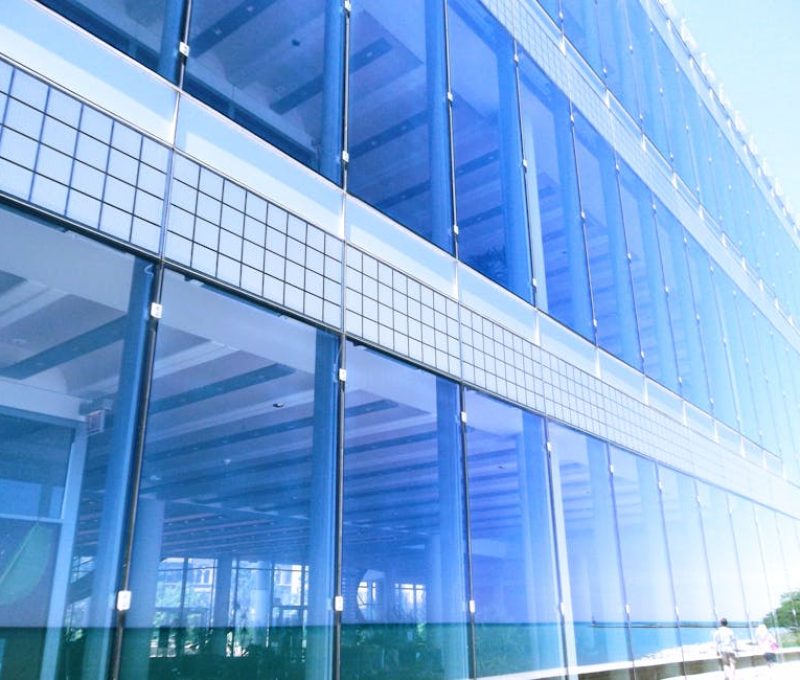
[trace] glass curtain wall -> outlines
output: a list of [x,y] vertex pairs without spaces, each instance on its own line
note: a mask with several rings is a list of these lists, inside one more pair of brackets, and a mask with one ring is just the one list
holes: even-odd
[[376,0],[355,0],[350,19],[348,105],[348,190],[441,248],[452,252],[451,178],[448,109],[445,94],[447,89],[444,4],[439,0],[411,0],[399,3]]
[[592,303],[589,285],[587,258],[580,215],[577,175],[573,150],[569,99],[546,75],[526,53],[520,54],[520,89],[522,132],[528,168],[526,175],[534,260],[537,279],[536,305],[587,339],[594,340]]
[[114,619],[113,603],[122,551],[142,367],[145,348],[145,313],[151,294],[151,265],[68,232],[52,228],[0,206],[0,399],[0,677],[17,680],[53,680],[70,676],[96,680],[106,677]]
[[618,528],[622,570],[625,584],[626,606],[629,620],[631,648],[635,667],[653,678],[673,678],[682,674],[680,637],[675,612],[675,605],[655,463],[610,445],[610,459],[613,470],[614,505]]
[[456,679],[469,674],[466,608],[466,529],[458,386],[454,383],[361,346],[348,343],[345,407],[344,478],[341,592],[345,603],[342,615],[341,677],[386,679],[406,677]]
[[[299,161],[336,183],[341,182],[342,122],[343,118],[344,12],[342,3],[336,0],[272,0],[244,4],[236,0],[192,0],[189,28],[190,55],[187,61],[183,85],[187,91]],[[351,55],[350,67],[366,68],[383,54],[383,50],[367,48],[358,55]]]
[[327,679],[332,669],[332,623],[335,469],[339,337],[247,303],[177,274],[167,274],[163,287],[164,314],[159,326],[146,440],[136,515],[130,588],[135,595],[126,619],[121,675],[132,679],[174,676],[201,678],[228,676],[255,678],[296,677]]
[[53,9],[107,43],[173,82],[178,76],[178,44],[181,39],[186,0],[149,0],[145,2],[131,2],[127,0],[38,0],[43,4]]
[[476,606],[475,634],[478,677],[549,671],[546,677],[563,677],[564,660],[547,464],[543,418],[468,389],[464,400],[469,419],[466,436],[471,539],[472,589]]
[[579,112],[573,113],[575,155],[585,239],[597,342],[599,346],[636,368],[641,369],[641,353],[638,336],[626,241],[619,198],[615,157],[611,147]]
[[448,29],[451,83],[453,95],[453,146],[456,208],[458,229],[459,259],[526,300],[532,300],[532,283],[523,177],[521,138],[513,39],[478,0],[448,0]]
[[671,331],[667,299],[661,265],[661,260],[653,209],[652,195],[646,185],[627,165],[620,161],[619,187],[633,290],[644,371],[646,375],[674,391],[678,391],[678,377],[674,344]]
[[625,599],[623,591],[606,443],[574,430],[550,422],[548,426],[548,438],[552,446],[554,471],[557,475],[561,502],[565,532],[571,602],[571,624],[566,631],[574,637],[578,666],[604,664],[610,678],[629,678],[630,651],[626,621]]
[[707,667],[695,663],[708,657],[707,649],[717,625],[712,592],[712,588],[706,555],[706,544],[703,533],[697,490],[693,479],[668,468],[661,467],[658,474],[662,491],[661,495],[674,591],[680,627],[680,640],[687,671],[716,669],[716,659]]

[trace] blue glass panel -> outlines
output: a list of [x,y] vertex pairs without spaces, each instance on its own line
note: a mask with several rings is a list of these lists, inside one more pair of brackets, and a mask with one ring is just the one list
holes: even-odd
[[776,610],[780,607],[783,596],[791,592],[787,579],[787,573],[785,569],[781,544],[781,537],[778,532],[777,515],[774,511],[756,504],[755,508],[757,529],[762,552],[769,602],[770,613],[764,619],[771,629],[776,629],[778,622],[776,614]]
[[695,189],[696,183],[690,140],[687,131],[687,126],[681,101],[680,68],[668,46],[658,34],[654,32],[653,37],[656,52],[663,91],[665,113],[667,126],[667,133],[673,165],[677,173],[690,188]]
[[467,441],[473,585],[473,597],[476,603],[475,628],[478,677],[495,676],[548,669],[547,677],[562,677],[564,662],[558,606],[560,601],[557,582],[543,420],[539,417],[472,391],[466,393],[466,406],[469,417]]
[[659,660],[659,677],[671,677],[680,675],[680,646],[661,506],[655,464],[611,445],[610,459],[614,469],[612,480],[626,598],[629,610],[630,637],[634,663],[646,666],[653,657]]
[[185,0],[149,0],[145,2],[131,2],[124,0],[105,0],[101,2],[89,0],[38,0],[46,5],[149,68],[173,81],[177,78],[178,55],[178,44],[180,40],[185,9]]
[[626,0],[596,0],[598,28],[604,76],[609,90],[617,97],[633,118],[637,118],[639,110],[630,45],[626,12]]
[[[741,330],[742,338],[747,354],[749,372],[755,407],[757,413],[760,435],[759,442],[771,451],[779,454],[776,412],[779,405],[772,402],[773,396],[770,392],[767,382],[765,351],[763,351],[764,345],[768,340],[768,331],[759,327],[757,323],[756,312],[751,302],[739,292],[737,302],[734,306]],[[765,335],[760,334],[765,330]]]
[[790,459],[800,443],[800,421],[796,416],[795,398],[790,371],[791,364],[787,361],[786,354],[789,349],[786,339],[762,317],[762,323],[766,333],[769,337],[769,342],[765,342],[766,348],[767,369],[772,395],[777,404],[778,417],[781,424],[781,450],[784,460]]
[[548,424],[548,437],[551,442],[558,475],[563,506],[563,520],[565,524],[574,637],[579,665],[589,665],[630,659],[618,553],[606,445],[599,440],[555,424]]
[[738,566],[738,560],[726,493],[717,488],[698,482],[697,491],[701,514],[713,596],[717,617],[727,617],[732,627],[747,628],[747,618]]
[[717,201],[716,181],[712,158],[712,151],[708,141],[715,132],[713,129],[709,130],[708,125],[713,124],[707,108],[687,79],[682,89],[684,100],[684,107],[694,150],[695,166],[697,170],[697,179],[700,189],[700,197],[707,212],[716,220],[719,215],[719,207]]
[[150,296],[151,266],[65,231],[50,228],[0,206],[0,309],[0,443],[0,676],[17,680],[76,677],[106,678],[115,621],[113,602],[125,531],[126,492],[131,472],[145,335],[145,310]]
[[761,548],[758,526],[755,521],[755,507],[753,503],[740,497],[732,495],[730,497],[732,511],[731,516],[736,544],[744,595],[748,617],[751,622],[761,622],[772,610]]
[[630,2],[627,6],[632,52],[631,56],[639,102],[641,122],[645,133],[665,157],[669,158],[669,148],[660,78],[652,34],[654,30],[644,9],[639,2]]
[[520,90],[523,138],[529,169],[527,175],[532,237],[537,279],[537,305],[554,317],[588,339],[593,339],[591,296],[589,291],[588,268],[580,215],[577,178],[573,150],[569,103],[566,97],[526,54],[522,54],[520,65]]
[[625,231],[630,261],[630,270],[645,374],[674,391],[678,391],[677,369],[657,236],[651,194],[639,177],[626,165],[620,161],[619,185]]
[[[784,567],[784,576],[785,590],[777,592],[781,596],[800,590],[800,571],[796,567],[800,562],[800,543],[796,529],[797,520],[787,515],[777,514],[776,518],[779,541]],[[798,625],[798,611],[790,611],[778,619],[781,626]]]
[[699,326],[696,317],[685,250],[683,228],[676,218],[656,199],[656,224],[670,320],[676,356],[680,387],[682,396],[700,408],[710,412],[709,393]]
[[448,27],[450,44],[451,86],[455,98],[453,106],[453,133],[459,258],[491,279],[527,300],[532,300],[530,251],[526,216],[513,41],[510,36],[492,17],[478,0],[449,0],[448,5]]
[[357,0],[353,5],[350,23],[350,56],[348,142],[349,147],[348,190],[440,247],[452,252],[451,178],[448,115],[446,93],[444,10],[442,3],[435,0],[411,0],[401,3],[389,3],[378,0]]
[[160,321],[134,537],[130,589],[135,593],[123,636],[122,676],[133,680],[170,677],[215,678],[222,676],[255,678],[298,677],[331,677],[334,520],[338,337],[169,273],[163,287],[164,318]]
[[465,519],[457,385],[362,347],[347,345],[342,562],[342,591],[343,595],[341,669],[343,678],[465,678],[468,672],[465,565]]
[[610,146],[585,119],[577,110],[574,114],[575,152],[588,258],[590,281],[598,345],[636,368],[641,369],[641,360],[626,244],[616,178],[615,159]]
[[711,398],[714,415],[733,429],[738,426],[735,406],[719,315],[714,297],[708,293],[713,289],[710,267],[707,255],[693,238],[687,235],[687,257],[695,309],[698,316]]
[[[189,42],[192,50],[186,66],[184,86],[187,91],[304,164],[337,183],[341,181],[341,145],[343,112],[344,24],[343,5],[335,0],[262,0],[253,4],[236,0],[192,0]],[[350,70],[367,67],[380,56],[380,50],[368,51],[351,57]]]
[[754,390],[755,381],[759,379],[758,374],[754,374],[755,366],[749,361],[748,354],[754,350],[744,339],[737,312],[749,314],[750,303],[727,276],[722,271],[715,271],[713,278],[716,290],[716,298],[720,314],[726,348],[730,361],[730,375],[738,405],[740,431],[755,442],[761,442],[759,419],[761,408],[757,409],[753,396],[761,393]]
[[659,468],[659,474],[662,490],[661,494],[674,590],[680,621],[680,636],[686,662],[693,662],[706,656],[705,647],[712,638],[716,624],[709,570],[707,564],[697,493],[694,481],[689,477],[666,468]]
[[601,76],[603,67],[600,45],[599,31],[597,21],[597,13],[596,0],[561,0],[561,5],[563,16],[563,26],[566,36],[596,73]]
[[548,14],[556,23],[560,23],[559,10],[559,0],[528,0],[528,2],[538,2],[545,10]]

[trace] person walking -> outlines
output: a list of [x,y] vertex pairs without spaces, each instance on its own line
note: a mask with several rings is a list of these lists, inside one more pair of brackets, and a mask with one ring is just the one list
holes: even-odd
[[724,617],[720,619],[720,624],[713,634],[713,639],[715,646],[726,680],[734,680],[736,667],[737,653],[737,641],[733,631],[729,628],[727,619]]

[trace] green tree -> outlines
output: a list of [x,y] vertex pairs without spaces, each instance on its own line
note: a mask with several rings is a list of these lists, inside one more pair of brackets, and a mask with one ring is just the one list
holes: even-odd
[[764,619],[764,623],[769,626],[775,625],[780,630],[787,631],[781,636],[783,644],[796,644],[800,638],[800,590],[796,590],[785,593],[781,596],[781,603],[774,611],[769,613]]

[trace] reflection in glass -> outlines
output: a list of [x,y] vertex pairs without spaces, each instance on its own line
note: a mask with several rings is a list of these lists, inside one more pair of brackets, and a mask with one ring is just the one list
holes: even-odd
[[604,76],[608,89],[617,97],[633,118],[637,117],[639,110],[631,55],[626,12],[626,5],[631,3],[621,0],[597,0],[597,19]]
[[467,439],[473,583],[473,596],[476,603],[476,651],[478,676],[493,676],[545,669],[552,669],[548,677],[561,676],[564,663],[550,505],[543,419],[473,391],[467,391],[466,406],[469,417]]
[[177,76],[178,50],[184,13],[184,0],[149,0],[145,2],[131,2],[127,0],[39,0],[43,4],[53,9],[99,38],[173,82]]
[[579,665],[626,661],[630,658],[626,628],[626,620],[615,529],[606,445],[599,440],[555,424],[548,424],[548,435],[558,467],[565,525],[574,636]]
[[349,147],[348,190],[443,249],[452,252],[451,180],[448,117],[446,97],[444,7],[438,0],[409,0],[405,2],[387,2],[380,0],[355,0],[350,21],[350,55],[348,139]]
[[459,230],[459,259],[526,300],[532,300],[531,276],[523,177],[513,39],[477,0],[449,0],[448,25],[453,103],[453,133],[457,222]]
[[765,396],[758,391],[758,374],[755,363],[751,361],[748,355],[752,355],[755,349],[750,343],[751,339],[745,334],[749,327],[740,324],[739,316],[749,314],[750,302],[722,271],[715,271],[712,278],[716,288],[716,298],[718,303],[725,341],[725,346],[730,358],[730,375],[738,405],[739,420],[741,432],[754,441],[760,442],[759,418],[764,416],[763,410],[766,406],[759,403]]
[[620,161],[619,189],[628,250],[633,291],[645,374],[674,391],[678,391],[677,369],[662,270],[661,260],[650,191],[642,181],[627,165]]
[[225,675],[252,678],[299,677],[327,678],[331,668],[331,599],[333,595],[333,516],[337,383],[334,376],[338,344],[336,337],[228,296],[173,274],[164,281],[164,316],[160,324],[134,538],[131,590],[136,594],[127,617],[122,662],[123,677],[134,679],[172,676],[210,678]]
[[675,677],[681,674],[681,653],[663,523],[655,464],[616,447],[610,446],[610,459],[614,469],[612,477],[623,575],[629,614],[631,646],[635,665],[650,666],[656,661],[659,667],[652,677]]
[[629,21],[632,53],[631,57],[638,96],[640,119],[645,133],[655,145],[665,158],[669,156],[669,150],[663,100],[653,38],[654,29],[643,6],[638,2],[629,2],[626,7]]
[[537,278],[536,305],[587,339],[594,339],[591,296],[589,291],[588,268],[580,215],[577,177],[573,152],[569,100],[524,52],[520,61],[520,91],[523,139],[529,169],[527,176],[534,265]]
[[[304,164],[337,183],[341,180],[341,125],[343,106],[343,6],[336,0],[272,0],[254,3],[243,3],[236,0],[192,0],[189,38],[191,52],[186,67],[184,86],[187,91]],[[351,73],[355,62],[363,69],[381,54],[375,50],[351,58]]]
[[687,663],[708,658],[716,669],[716,659],[708,647],[717,626],[699,508],[694,479],[664,467],[659,469],[665,525],[675,597],[680,623],[680,633],[684,658]]
[[781,539],[778,532],[777,515],[774,511],[755,504],[756,524],[760,542],[770,609],[761,622],[770,627],[777,638],[780,632],[777,628],[779,624],[777,619],[782,597],[790,590],[787,581],[787,573],[784,568],[783,555],[781,549]]
[[596,327],[597,344],[632,366],[641,370],[641,360],[626,244],[617,186],[614,154],[610,146],[577,110],[574,114],[575,153],[589,267],[589,276]]
[[697,489],[710,574],[716,614],[715,618],[726,617],[732,626],[747,630],[747,616],[744,603],[736,549],[727,498],[725,493],[720,489],[698,482]]
[[702,343],[694,306],[681,224],[660,202],[656,200],[656,225],[670,321],[676,356],[681,394],[699,408],[710,411],[710,404]]
[[746,608],[752,630],[765,619],[772,610],[758,530],[755,520],[754,504],[738,496],[730,495],[731,514]]
[[127,481],[130,473],[141,365],[144,349],[144,314],[150,294],[150,268],[143,263],[66,232],[52,230],[8,210],[0,209],[0,408],[0,677],[18,680],[47,680],[66,677],[105,678],[113,621],[112,605],[121,553]]
[[468,676],[466,615],[464,483],[461,459],[458,388],[456,384],[359,346],[347,345],[342,562],[342,593],[344,600],[341,660],[341,678],[395,679],[402,678],[456,679]]
[[714,289],[708,257],[699,244],[690,236],[686,235],[687,259],[695,310],[699,320],[710,393],[714,416],[732,428],[737,428],[737,418],[726,354],[715,297],[709,293]]
[[564,32],[566,36],[577,49],[580,54],[598,75],[602,77],[603,67],[603,62],[600,50],[600,39],[597,21],[597,11],[596,0],[561,0]]

